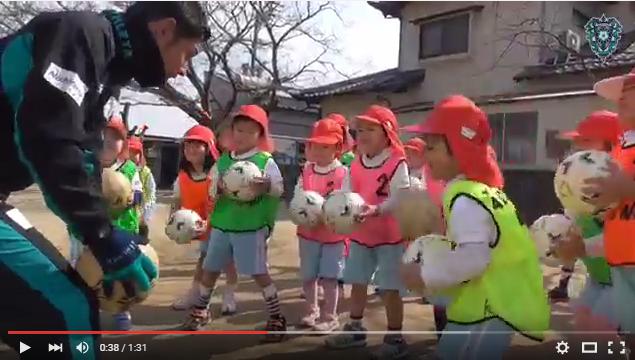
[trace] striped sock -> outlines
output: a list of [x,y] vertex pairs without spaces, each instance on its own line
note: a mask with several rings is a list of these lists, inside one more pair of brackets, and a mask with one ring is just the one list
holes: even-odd
[[279,318],[281,315],[281,311],[279,301],[277,294],[277,289],[273,283],[263,288],[263,295],[266,305],[267,310],[271,318]]
[[198,309],[208,309],[210,304],[212,295],[214,288],[212,287],[207,287],[202,284],[199,287],[199,296],[196,301],[194,306]]

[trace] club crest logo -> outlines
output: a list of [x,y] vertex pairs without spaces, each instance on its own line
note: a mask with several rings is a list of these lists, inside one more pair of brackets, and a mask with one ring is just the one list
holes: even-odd
[[614,17],[607,17],[603,14],[600,18],[594,17],[589,20],[584,27],[585,31],[585,36],[593,53],[604,63],[610,56],[614,54],[617,49],[618,44],[622,34],[623,28],[620,22]]

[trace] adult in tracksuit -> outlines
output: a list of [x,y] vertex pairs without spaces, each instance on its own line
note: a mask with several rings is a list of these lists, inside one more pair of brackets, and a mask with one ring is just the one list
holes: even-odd
[[[197,44],[209,37],[201,5],[195,2],[134,3],[125,13],[62,12],[40,14],[17,32],[0,40],[0,192],[0,325],[0,337],[17,351],[20,341],[32,347],[21,355],[21,359],[96,359],[99,351],[98,337],[89,335],[28,336],[8,335],[8,330],[99,330],[98,303],[93,293],[46,238],[31,226],[22,213],[5,202],[9,195],[36,183],[43,192],[48,207],[68,224],[70,231],[93,252],[105,272],[104,288],[112,288],[112,281],[122,281],[132,297],[137,290],[147,290],[157,275],[157,269],[139,250],[137,236],[113,229],[101,193],[100,168],[97,151],[101,148],[101,133],[105,125],[103,105],[119,87],[134,79],[142,86],[161,86],[169,78],[183,72],[184,65],[196,52]],[[91,350],[82,356],[75,349],[80,342],[86,342]],[[63,352],[48,352],[48,343],[63,343]]]

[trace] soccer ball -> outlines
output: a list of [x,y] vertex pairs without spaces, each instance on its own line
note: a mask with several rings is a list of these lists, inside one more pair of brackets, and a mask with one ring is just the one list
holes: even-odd
[[600,194],[584,194],[581,189],[585,187],[584,181],[590,178],[599,177],[605,177],[609,175],[608,169],[614,164],[613,160],[608,153],[600,151],[591,150],[577,152],[571,155],[561,162],[557,169],[554,179],[554,184],[555,192],[563,207],[574,215],[586,215],[601,216],[616,205],[601,208],[594,205],[589,202],[591,199],[595,198]]
[[364,199],[359,194],[338,191],[331,194],[326,200],[323,206],[324,219],[327,226],[337,233],[345,235],[353,232],[357,223],[355,217],[361,214],[365,203]]
[[[449,257],[451,252],[455,250],[455,244],[445,236],[437,234],[430,234],[418,238],[411,242],[402,256],[402,263],[407,264],[417,263],[428,266],[438,268],[443,268],[450,261]],[[409,289],[420,292],[424,290],[428,293],[432,293],[436,290],[440,290],[427,287],[424,289]]]
[[537,219],[530,227],[530,232],[532,237],[536,244],[539,258],[546,266],[556,267],[560,265],[560,261],[556,256],[554,250],[559,241],[566,241],[568,232],[574,224],[573,220],[564,214],[553,214],[551,215],[545,215]]
[[[86,283],[96,294],[99,301],[100,308],[105,311],[113,313],[120,313],[129,310],[133,305],[143,302],[149,295],[151,290],[154,286],[158,277],[154,279],[151,289],[147,292],[139,293],[134,297],[129,296],[121,282],[115,282],[113,285],[113,292],[111,298],[106,298],[102,283],[104,274],[100,265],[88,247],[86,247],[77,262],[76,267],[77,271]],[[149,245],[139,245],[140,250],[151,260],[158,269],[159,267],[159,259],[155,250]]]
[[426,184],[420,179],[416,177],[412,176],[411,176],[409,180],[410,180],[410,189],[417,190],[426,190]]
[[290,216],[292,220],[296,225],[308,227],[314,227],[322,222],[322,207],[325,200],[319,193],[312,191],[298,191],[294,196],[290,203]]
[[168,238],[179,244],[186,244],[192,241],[196,236],[196,234],[204,230],[205,223],[195,211],[187,209],[182,209],[175,212],[171,215],[165,228],[165,232]]
[[432,202],[428,194],[424,189],[413,187],[411,182],[411,188],[401,190],[397,195],[397,205],[393,213],[399,224],[402,237],[407,240],[412,240],[425,235],[433,233],[440,233],[442,222],[440,208]]
[[249,201],[254,200],[257,196],[252,189],[251,185],[255,178],[264,176],[258,166],[251,162],[247,161],[238,161],[231,165],[224,174],[222,180],[224,184],[224,191],[234,198],[243,201]]
[[102,174],[102,190],[103,196],[107,203],[109,210],[114,213],[118,213],[123,211],[133,202],[133,194],[131,182],[121,173],[115,170],[108,168],[104,168]]

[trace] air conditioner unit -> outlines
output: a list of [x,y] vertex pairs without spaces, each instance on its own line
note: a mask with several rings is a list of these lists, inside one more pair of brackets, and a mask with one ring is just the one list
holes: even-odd
[[567,48],[576,52],[579,52],[581,45],[582,40],[579,34],[578,34],[574,31],[569,29],[569,30],[564,31],[562,35],[561,36],[562,41],[563,41]]

